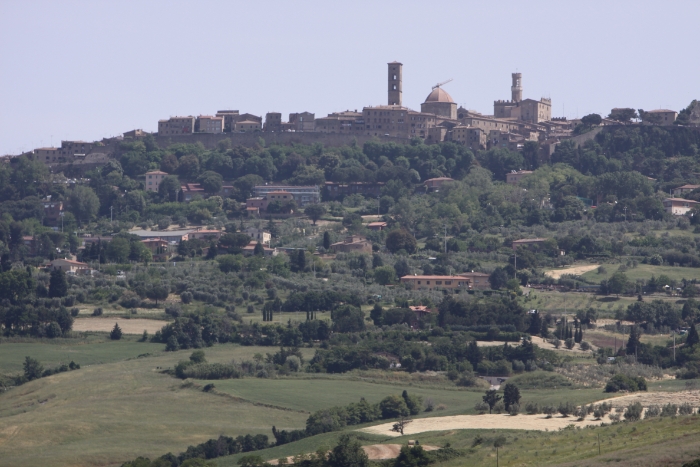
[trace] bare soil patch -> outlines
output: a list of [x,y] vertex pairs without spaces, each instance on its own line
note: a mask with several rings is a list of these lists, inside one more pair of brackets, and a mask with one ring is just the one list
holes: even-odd
[[693,390],[689,391],[669,392],[639,392],[611,398],[599,402],[606,402],[610,403],[615,407],[623,408],[633,403],[638,402],[646,408],[652,405],[657,405],[662,406],[668,404],[672,404],[679,405],[687,403],[696,408],[700,406],[700,390]]
[[[373,445],[367,445],[362,447],[370,460],[384,460],[397,458],[403,445],[399,444],[377,444]],[[432,451],[440,449],[438,446],[421,445],[425,451]],[[294,456],[287,457],[287,463],[290,464],[294,461]],[[269,464],[274,465],[278,465],[278,459],[268,461]]]
[[560,279],[564,275],[581,275],[585,273],[595,269],[601,265],[595,264],[593,265],[585,265],[570,267],[570,268],[550,270],[545,272],[544,274],[555,279]]
[[146,319],[127,319],[115,317],[116,318],[76,318],[73,324],[73,330],[83,332],[89,331],[98,332],[110,332],[114,327],[117,322],[123,333],[128,334],[142,334],[145,329],[149,334],[153,334],[167,324],[165,321]]
[[[513,416],[505,414],[484,414],[482,415],[464,415],[415,419],[404,430],[404,435],[409,435],[432,431],[442,431],[458,429],[514,429],[548,431],[555,431],[572,424],[576,426],[600,425],[601,421],[590,418],[580,422],[574,417],[565,418],[558,416],[548,419],[543,414],[533,415],[521,415]],[[357,430],[363,432],[388,436],[400,436],[400,434],[392,431],[393,422]]]

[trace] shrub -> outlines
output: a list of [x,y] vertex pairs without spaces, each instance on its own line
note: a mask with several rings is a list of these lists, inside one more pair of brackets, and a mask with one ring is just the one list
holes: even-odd
[[575,405],[568,401],[564,403],[560,403],[557,410],[563,417],[567,417],[572,414],[573,414],[576,409]]
[[670,403],[662,407],[661,413],[661,417],[674,416],[678,415],[677,414],[678,408],[675,404]]
[[100,307],[94,309],[92,315],[95,316],[102,316],[103,314],[103,309]]
[[214,389],[215,389],[215,385],[212,383],[208,383],[210,384],[205,385],[203,389],[204,392],[209,392]]
[[568,350],[572,350],[574,348],[575,344],[575,340],[572,338],[567,338],[565,341],[565,345]]
[[425,400],[424,407],[424,411],[427,412],[431,412],[434,410],[435,406],[434,402],[432,398],[429,398]]
[[505,403],[501,400],[499,400],[494,406],[492,411],[498,414],[503,413],[505,410]]
[[657,405],[652,405],[647,408],[647,410],[645,416],[646,418],[651,417],[657,417],[659,416],[661,412],[661,408]]
[[435,410],[437,411],[441,411],[446,409],[448,407],[444,404],[438,404]]
[[206,363],[206,359],[204,350],[198,349],[193,352],[189,357],[190,361],[194,364]]
[[192,302],[193,298],[193,296],[192,292],[186,291],[185,291],[180,294],[181,302],[184,304],[188,304]]
[[624,414],[625,420],[632,421],[636,421],[642,418],[643,408],[640,402],[636,402],[629,405],[626,410]]
[[647,385],[646,380],[642,377],[631,377],[621,374],[617,374],[608,381],[605,388],[605,392],[630,391],[628,392],[647,391]]
[[584,351],[589,351],[591,348],[590,344],[588,342],[584,341],[583,340],[580,344],[580,349]]
[[71,316],[73,317],[77,317],[79,314],[80,310],[77,308],[72,308],[71,311]]
[[514,416],[519,414],[520,412],[520,404],[516,403],[512,403],[514,404],[510,404],[508,411],[511,416]]
[[611,421],[611,422],[616,423],[620,421],[620,413],[610,413],[608,416]]
[[689,415],[693,414],[694,410],[694,409],[688,402],[681,404],[678,409],[678,413],[681,415]]
[[532,415],[540,413],[540,409],[539,405],[535,402],[527,402],[525,405],[525,409],[526,413]]
[[488,412],[489,410],[489,405],[484,402],[480,401],[476,403],[474,407],[475,411],[479,414],[484,414]]

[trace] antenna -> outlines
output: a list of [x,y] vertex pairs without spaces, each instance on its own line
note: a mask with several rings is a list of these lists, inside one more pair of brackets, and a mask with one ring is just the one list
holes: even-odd
[[451,78],[443,82],[439,83],[432,87],[432,89],[435,89],[440,87],[454,80]]

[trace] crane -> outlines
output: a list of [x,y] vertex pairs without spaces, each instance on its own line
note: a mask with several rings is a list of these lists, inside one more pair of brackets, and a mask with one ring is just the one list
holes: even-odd
[[443,82],[439,83],[432,87],[432,89],[435,89],[444,85],[454,80],[451,78]]

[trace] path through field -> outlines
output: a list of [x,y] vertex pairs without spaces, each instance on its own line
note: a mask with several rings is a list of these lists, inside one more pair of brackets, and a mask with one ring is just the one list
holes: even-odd
[[[384,460],[397,458],[403,445],[399,444],[377,444],[373,445],[367,445],[362,447],[370,460]],[[425,451],[432,451],[440,449],[438,446],[421,445]],[[287,457],[287,463],[290,464],[294,461],[294,456]],[[274,465],[278,465],[278,459],[268,461],[269,464]]]
[[[592,425],[599,425],[603,422],[610,423],[609,419],[595,420],[591,415],[582,421],[577,421],[576,417],[571,416],[565,418],[557,415],[548,420],[544,414],[511,416],[507,414],[484,414],[482,415],[463,415],[414,419],[404,430],[405,435],[409,435],[432,431],[441,431],[459,429],[513,429],[547,431],[555,431],[571,425],[582,427]],[[651,405],[662,406],[669,403],[679,405],[687,402],[695,408],[700,407],[700,390],[674,392],[642,392],[620,396],[599,401],[594,404],[609,402],[616,408],[622,409],[635,402],[640,402],[646,409]],[[366,433],[389,436],[401,436],[391,430],[394,422],[390,422],[357,430]]]
[[87,331],[108,332],[114,328],[115,323],[118,323],[121,329],[124,334],[142,334],[145,329],[149,334],[153,334],[168,323],[164,321],[148,319],[125,319],[116,317],[114,318],[76,318],[73,324],[73,330],[83,332]]
[[587,272],[596,269],[601,265],[595,264],[593,265],[586,265],[576,266],[568,268],[562,269],[556,269],[547,271],[546,270],[544,274],[555,279],[560,279],[562,276],[567,274],[572,275],[581,275]]

